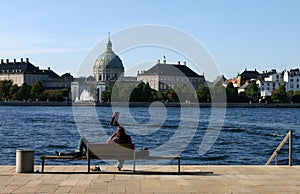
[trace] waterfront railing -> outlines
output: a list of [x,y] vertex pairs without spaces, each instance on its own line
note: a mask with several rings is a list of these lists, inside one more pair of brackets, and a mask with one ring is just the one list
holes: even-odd
[[286,143],[288,139],[289,141],[289,166],[292,166],[292,146],[293,136],[293,132],[292,130],[287,133],[287,134],[276,149],[275,150],[271,156],[268,160],[265,165],[270,165],[271,161],[276,157],[275,161],[275,165],[278,165],[278,154],[281,149],[285,143]]

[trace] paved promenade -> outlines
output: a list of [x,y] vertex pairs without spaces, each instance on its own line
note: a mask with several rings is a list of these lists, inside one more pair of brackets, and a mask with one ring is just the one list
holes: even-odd
[[[295,166],[291,167],[287,166],[218,166],[182,165],[182,174],[177,174],[177,166],[143,166],[137,165],[137,174],[133,174],[130,170],[132,166],[125,166],[124,171],[119,172],[113,166],[101,166],[101,172],[96,172],[86,173],[87,166],[46,166],[45,173],[15,173],[15,166],[0,166],[0,193],[218,193],[300,193],[300,166]],[[41,166],[35,166],[38,170]]]

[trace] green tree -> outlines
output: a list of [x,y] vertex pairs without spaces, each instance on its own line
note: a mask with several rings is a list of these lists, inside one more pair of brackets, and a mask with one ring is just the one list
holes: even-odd
[[224,102],[225,104],[226,100],[226,89],[223,85],[223,84],[222,80],[217,80],[210,89],[211,97],[211,101],[216,102]]
[[209,88],[204,86],[205,85],[201,85],[197,88],[196,92],[199,102],[210,102],[210,93]]
[[294,90],[294,93],[292,97],[292,101],[296,103],[300,103],[300,90],[296,90],[295,92]]
[[148,82],[145,84],[144,84],[142,92],[142,101],[145,102],[151,102],[153,98],[152,90]]
[[229,82],[226,87],[226,92],[227,102],[237,102],[238,100],[238,92],[236,88],[234,87],[232,82]]
[[274,102],[278,102],[281,103],[286,102],[287,96],[286,90],[284,85],[282,84],[280,84],[279,88],[275,91],[272,93],[271,98]]
[[130,102],[143,102],[144,99],[142,99],[143,95],[143,93],[144,83],[142,83],[138,84],[132,91],[129,99]]
[[110,102],[111,100],[111,90],[104,90],[103,92],[102,90],[101,96],[101,100],[104,102]]
[[17,84],[13,84],[10,88],[9,93],[12,98],[12,100],[14,100],[14,96],[15,96],[19,89],[19,86]]
[[31,89],[30,96],[31,94],[32,98],[37,99],[39,99],[41,94],[42,94],[45,89],[44,88],[42,84],[38,79],[33,85]]
[[60,90],[44,90],[44,91],[40,96],[41,100],[46,101],[64,101],[65,97],[65,92],[68,90],[62,89]]
[[245,92],[242,92],[238,93],[238,97],[237,95],[238,99],[238,102],[245,102],[243,103],[248,102],[249,102],[249,100]]
[[126,84],[122,84],[120,88],[119,89],[119,96],[118,101],[123,102],[129,102],[130,94],[131,96],[131,91],[132,91],[134,86],[133,86]]
[[9,93],[9,90],[10,88],[13,84],[14,83],[10,80],[5,80],[1,81],[0,79],[0,98],[10,99],[9,98],[11,97]]
[[167,96],[167,101],[170,102],[179,102],[179,99],[174,89],[170,89],[165,91],[164,91],[166,98]]
[[258,87],[255,82],[251,82],[250,85],[250,86],[246,93],[248,99],[252,101],[258,100],[260,96],[260,92]]
[[17,93],[15,94],[14,99],[19,100],[28,100],[31,96],[30,97],[31,86],[29,85],[25,82],[26,83],[23,83],[21,87],[19,89]]

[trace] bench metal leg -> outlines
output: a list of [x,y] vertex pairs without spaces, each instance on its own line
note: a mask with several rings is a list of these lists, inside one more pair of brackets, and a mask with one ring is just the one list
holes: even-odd
[[133,172],[136,173],[135,167],[136,163],[135,158],[133,161]]
[[42,159],[42,166],[41,171],[43,174],[44,170],[44,159]]
[[178,173],[180,173],[180,158],[178,158]]
[[88,174],[90,171],[90,158],[88,158]]

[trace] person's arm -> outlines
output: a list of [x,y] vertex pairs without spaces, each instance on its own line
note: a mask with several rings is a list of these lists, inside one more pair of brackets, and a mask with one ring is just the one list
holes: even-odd
[[113,143],[116,136],[116,132],[114,132],[108,140],[107,143]]

